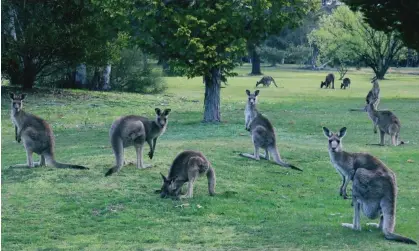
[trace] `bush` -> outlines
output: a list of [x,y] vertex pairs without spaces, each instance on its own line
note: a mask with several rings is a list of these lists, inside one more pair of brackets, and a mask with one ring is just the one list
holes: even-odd
[[166,83],[159,73],[155,72],[147,62],[147,55],[143,54],[140,49],[136,48],[131,49],[124,49],[121,53],[121,58],[119,62],[112,65],[111,80],[111,89],[120,91],[144,93],[149,94],[160,93],[167,89]]

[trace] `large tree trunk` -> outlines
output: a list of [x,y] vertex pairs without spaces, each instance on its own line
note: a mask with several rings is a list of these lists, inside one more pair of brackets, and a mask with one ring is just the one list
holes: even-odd
[[260,55],[258,54],[255,46],[252,46],[250,52],[251,56],[252,68],[251,75],[262,75],[261,68]]
[[311,69],[314,70],[316,69],[317,58],[319,53],[318,47],[314,44],[313,43],[313,48],[311,60]]
[[221,72],[219,68],[213,68],[210,73],[210,75],[204,76],[205,84],[205,88],[204,111],[204,117],[203,122],[221,122],[220,107],[220,100],[221,78]]
[[26,58],[24,59],[23,78],[23,89],[32,89],[34,85],[36,77],[36,70],[31,58]]
[[109,90],[111,89],[110,82],[111,66],[109,63],[104,69],[102,73],[101,84],[101,90]]
[[78,88],[86,88],[87,86],[87,75],[86,66],[85,64],[81,64],[76,67],[76,68],[74,76],[74,85]]

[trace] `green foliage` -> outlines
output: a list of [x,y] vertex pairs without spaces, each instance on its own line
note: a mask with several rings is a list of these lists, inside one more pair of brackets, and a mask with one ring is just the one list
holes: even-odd
[[359,12],[353,12],[346,6],[340,6],[330,15],[324,15],[320,21],[320,27],[312,32],[309,36],[310,41],[318,46],[323,57],[342,64],[346,64],[358,60],[363,62],[374,70],[375,74],[382,80],[389,66],[397,56],[402,46],[401,41],[397,39],[394,33],[387,34],[375,30],[363,21],[363,15]]
[[146,54],[145,56],[138,47],[131,49],[124,49],[121,53],[121,57],[119,61],[112,66],[111,79],[111,89],[121,91],[143,93],[162,93],[167,87],[165,81],[158,73],[153,71],[151,66],[147,62]]
[[397,35],[403,40],[408,47],[419,50],[419,30],[415,24],[416,24],[419,19],[419,6],[418,1],[414,0],[407,1],[369,0],[342,0],[354,10],[359,10],[364,14],[366,22],[373,28],[379,30],[390,33],[397,30]]

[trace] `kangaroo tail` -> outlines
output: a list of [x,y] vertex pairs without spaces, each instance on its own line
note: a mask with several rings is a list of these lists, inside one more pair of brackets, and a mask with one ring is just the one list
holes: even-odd
[[278,87],[274,79],[273,81],[274,85],[277,87]]
[[418,243],[413,240],[394,233],[386,233],[385,235],[385,239],[398,242],[402,242],[403,243],[417,245],[417,244]]
[[210,195],[213,196],[217,193],[215,193],[216,179],[215,170],[211,167],[209,167],[209,168],[206,175],[207,175],[208,183],[208,190]]
[[274,160],[278,165],[300,171],[304,171],[303,170],[293,165],[282,161],[279,153],[277,148],[275,147],[273,147],[269,149],[269,151],[271,154]]
[[55,167],[56,168],[69,168],[74,169],[87,170],[90,169],[84,166],[79,165],[75,165],[63,163],[57,162],[54,157],[53,154],[44,154],[45,158],[47,164]]

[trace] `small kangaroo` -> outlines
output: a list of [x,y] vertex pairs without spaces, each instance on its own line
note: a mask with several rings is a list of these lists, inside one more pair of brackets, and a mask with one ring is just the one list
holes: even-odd
[[265,154],[264,158],[268,160],[270,159],[269,153],[272,154],[274,160],[276,164],[293,169],[297,170],[302,171],[302,170],[293,165],[286,163],[282,161],[276,144],[276,134],[272,125],[271,122],[256,109],[257,97],[259,93],[259,90],[256,90],[254,94],[251,94],[249,90],[246,91],[248,98],[244,114],[245,114],[245,129],[249,131],[251,135],[254,146],[254,154],[240,153],[240,157],[241,156],[253,159],[258,160],[260,159],[259,152],[259,148],[265,149]]
[[344,89],[349,88],[351,83],[350,79],[348,78],[344,78],[342,83],[341,84],[341,90],[342,88]]
[[324,134],[329,140],[329,155],[336,168],[348,174],[349,179],[353,181],[352,188],[352,202],[354,206],[354,212],[353,223],[342,223],[342,226],[360,231],[361,230],[360,221],[360,215],[361,207],[365,216],[372,220],[380,217],[380,224],[368,223],[366,224],[382,229],[385,239],[410,244],[417,244],[416,242],[406,237],[394,233],[396,214],[397,187],[395,174],[381,161],[368,153],[350,153],[342,150],[342,139],[346,133],[346,127],[342,128],[338,134],[331,133],[327,128],[323,127]]
[[377,80],[377,79],[376,75],[371,81],[371,82],[373,85],[372,89],[369,91],[366,97],[366,102],[369,103],[370,101],[374,101],[375,110],[376,109],[378,109],[378,105],[380,101],[380,89],[379,84]]
[[[23,141],[23,144],[26,150],[27,160],[27,164],[21,164],[10,166],[13,167],[27,167],[31,168],[37,166],[43,166],[50,165],[57,168],[88,169],[87,167],[76,165],[62,163],[56,162],[54,153],[55,139],[52,129],[46,121],[36,116],[23,111],[23,101],[27,95],[25,94],[17,95],[13,93],[10,93],[11,103],[11,117],[12,121],[15,126],[15,138],[17,142]],[[33,153],[40,155],[40,162],[33,162]]]
[[165,132],[168,122],[168,116],[171,110],[172,109],[165,109],[162,113],[159,108],[155,108],[156,116],[156,120],[150,120],[144,117],[133,115],[124,116],[114,121],[110,130],[110,140],[116,160],[116,164],[113,168],[109,169],[105,176],[108,176],[120,170],[124,163],[124,148],[131,146],[135,146],[137,157],[137,168],[148,168],[152,165],[144,165],[143,160],[143,147],[145,142],[147,142],[150,148],[148,155],[151,160],[153,158],[157,140],[157,138]]
[[160,193],[161,198],[170,197],[178,198],[182,187],[185,182],[188,182],[188,191],[186,195],[179,196],[181,198],[193,198],[193,189],[194,183],[199,176],[206,174],[208,181],[208,189],[210,196],[215,196],[215,189],[216,181],[215,170],[212,168],[210,163],[207,159],[201,152],[197,151],[187,150],[177,155],[172,164],[169,170],[168,178],[162,174],[163,184],[161,190],[156,190],[157,193]]
[[370,119],[372,120],[374,133],[377,133],[377,125],[380,131],[380,145],[383,146],[384,144],[384,138],[385,134],[391,135],[392,144],[395,146],[405,143],[403,141],[399,141],[400,137],[401,122],[393,112],[387,110],[385,111],[377,111],[374,100],[367,100],[367,103],[365,107],[365,111],[367,112]]
[[274,77],[269,76],[265,76],[259,81],[257,81],[256,86],[257,87],[261,84],[265,87],[269,87],[272,81],[276,87],[278,87],[274,79],[272,78]]
[[332,89],[334,89],[334,80],[335,78],[333,73],[329,73],[326,77],[324,83],[322,80],[321,83],[320,88],[324,88],[322,87],[325,86],[325,88],[329,88],[331,83],[332,85]]

